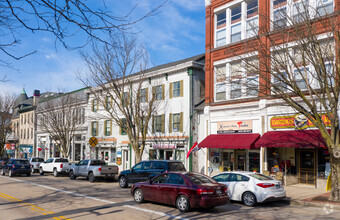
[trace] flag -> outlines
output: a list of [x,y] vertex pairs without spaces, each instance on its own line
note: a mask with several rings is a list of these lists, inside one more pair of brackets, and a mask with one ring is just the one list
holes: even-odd
[[199,149],[198,145],[196,141],[194,144],[188,152],[187,155],[186,159],[188,159],[192,152],[195,152],[199,150],[200,148]]

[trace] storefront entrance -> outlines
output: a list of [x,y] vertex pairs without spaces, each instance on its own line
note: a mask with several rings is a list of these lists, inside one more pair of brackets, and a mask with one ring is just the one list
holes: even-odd
[[299,152],[299,183],[305,184],[309,184],[314,185],[315,183],[315,151],[313,150],[302,150],[300,151]]

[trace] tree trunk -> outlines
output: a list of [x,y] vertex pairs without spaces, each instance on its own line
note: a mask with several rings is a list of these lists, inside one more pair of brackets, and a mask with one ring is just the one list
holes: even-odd
[[[340,151],[338,151],[334,150],[336,151],[334,154],[334,151],[330,152],[330,158],[331,174],[330,172],[331,178],[331,192],[329,200],[334,201],[340,201],[340,184],[339,186],[340,180]],[[339,148],[334,148],[337,149]]]

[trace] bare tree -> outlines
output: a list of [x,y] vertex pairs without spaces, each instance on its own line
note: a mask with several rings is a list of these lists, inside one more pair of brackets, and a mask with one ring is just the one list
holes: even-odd
[[0,155],[3,155],[4,147],[7,139],[11,133],[11,123],[12,111],[15,99],[15,97],[16,96],[5,93],[5,94],[0,95]]
[[[255,95],[269,99],[282,99],[282,104],[290,107],[307,118],[320,131],[325,144],[330,152],[331,176],[332,186],[330,200],[340,201],[340,160],[339,115],[340,74],[339,57],[339,41],[340,33],[338,27],[339,12],[333,12],[332,7],[327,7],[322,4],[315,8],[308,5],[308,1],[302,1],[294,6],[294,15],[289,17],[284,9],[275,15],[273,21],[266,13],[260,12],[259,18],[263,26],[253,28],[257,32],[253,39],[243,43],[241,47],[247,51],[242,63],[247,76],[244,80],[242,73],[235,70],[228,80],[230,84],[237,84],[244,87]],[[235,55],[240,51],[239,48],[234,51]]]
[[86,103],[86,97],[84,91],[80,90],[80,92],[73,92],[59,95],[61,96],[52,97],[41,102],[39,104],[37,111],[37,129],[48,133],[55,142],[59,150],[66,159],[70,156],[71,148],[70,148],[74,135],[78,128],[84,121],[84,107],[80,104]]
[[[113,39],[118,43],[114,47],[107,45],[101,49],[94,47],[92,56],[82,54],[88,68],[88,73],[83,75],[79,74],[77,75],[84,84],[90,87],[91,94],[96,98],[103,108],[102,118],[110,119],[125,132],[136,155],[137,163],[141,160],[147,138],[147,134],[149,127],[149,123],[153,115],[157,113],[158,103],[155,99],[154,93],[149,90],[151,81],[147,80],[145,70],[148,64],[148,56],[144,47],[138,44],[135,38],[131,36],[124,35],[118,39]],[[149,93],[153,94],[150,97]]]
[[[67,49],[75,49],[83,47],[91,41],[98,41],[107,44],[107,34],[113,34],[130,29],[132,25],[140,21],[157,13],[158,9],[167,3],[167,0],[157,5],[147,13],[132,20],[133,13],[137,6],[134,6],[126,15],[118,16],[114,15],[105,4],[105,1],[96,1],[96,5],[85,0],[67,0],[63,1],[47,0],[0,0],[0,26],[2,39],[0,45],[0,51],[7,56],[17,60],[28,56],[36,52],[36,50],[28,51],[23,54],[16,54],[12,49],[19,44],[24,37],[20,31],[27,30],[33,33],[44,32],[52,34],[55,38],[55,44],[60,43]],[[0,66],[7,66],[10,64],[4,60],[0,60]],[[67,41],[73,38],[77,40],[78,44],[74,45],[74,41]]]

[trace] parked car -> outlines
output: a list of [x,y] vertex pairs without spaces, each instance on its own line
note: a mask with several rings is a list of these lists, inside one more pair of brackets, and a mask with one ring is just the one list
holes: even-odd
[[117,174],[118,174],[119,169],[117,165],[106,165],[105,161],[103,160],[90,160],[86,159],[88,160],[82,160],[78,163],[72,165],[69,171],[69,175],[70,179],[74,180],[75,179],[79,176],[87,177],[91,183],[97,180],[97,178],[104,177],[113,177]]
[[285,191],[281,181],[275,180],[272,178],[259,173],[241,171],[239,172],[224,172],[212,177],[215,180],[228,186],[228,191],[230,198],[230,200],[241,201],[248,206],[254,206],[258,203],[260,203],[284,199],[286,196],[286,191]]
[[44,175],[44,173],[53,173],[54,176],[58,178],[59,174],[64,173],[64,174],[68,173],[71,166],[71,165],[68,160],[69,159],[63,158],[50,158],[45,161],[46,162],[41,163],[39,167],[39,171],[40,175]]
[[130,170],[126,170],[121,172],[118,178],[119,184],[121,188],[125,188],[129,185],[138,182],[147,181],[148,179],[153,177],[164,172],[173,171],[186,171],[184,166],[182,162],[178,161],[155,160],[154,160],[150,161],[143,161],[137,164],[132,168]]
[[140,203],[144,201],[152,201],[176,206],[181,212],[185,212],[192,208],[210,208],[223,205],[228,203],[229,197],[227,193],[227,186],[218,183],[209,177],[199,173],[187,172],[167,172],[169,173],[164,173],[157,176],[147,182],[143,182],[137,183],[131,187],[131,194],[136,202]]
[[0,157],[0,169],[2,169],[3,165],[7,163],[9,159],[10,158]]
[[4,175],[7,173],[8,173],[9,177],[13,177],[14,175],[18,175],[25,174],[28,176],[29,176],[31,175],[31,171],[29,161],[25,159],[9,159],[7,163],[3,165],[2,169],[1,174]]
[[31,166],[31,173],[34,173],[35,171],[39,171],[39,169],[40,163],[44,162],[44,159],[42,158],[36,157],[32,157],[34,158],[28,158],[28,160]]

